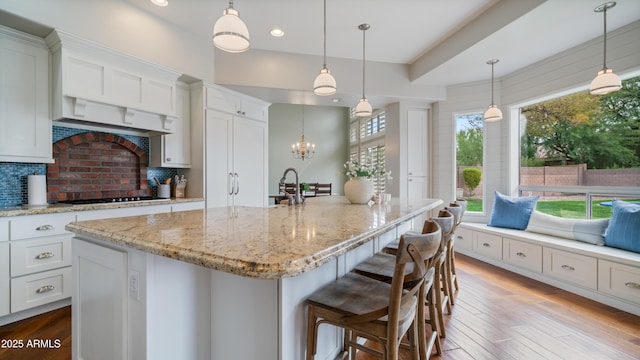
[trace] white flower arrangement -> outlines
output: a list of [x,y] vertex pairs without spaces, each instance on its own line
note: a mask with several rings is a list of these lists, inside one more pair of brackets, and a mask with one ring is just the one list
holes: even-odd
[[345,172],[348,178],[362,177],[369,178],[367,179],[377,178],[379,179],[385,177],[388,179],[392,179],[390,170],[389,172],[383,167],[377,166],[367,163],[362,164],[355,160],[349,160],[344,164]]

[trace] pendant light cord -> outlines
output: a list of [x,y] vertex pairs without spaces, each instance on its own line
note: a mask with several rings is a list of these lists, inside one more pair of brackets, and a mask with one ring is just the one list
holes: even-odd
[[494,105],[495,105],[494,98],[494,68],[495,62],[492,62],[491,66],[492,68],[491,85],[491,89],[492,97],[491,104]]
[[367,27],[362,27],[363,35],[363,93],[362,98],[365,98],[365,63],[366,65],[365,58],[365,49],[366,43],[365,39]]
[[607,15],[606,17],[607,10],[607,6],[605,6],[603,11],[604,15],[604,49],[603,54],[604,52],[603,59],[603,70],[607,70],[606,61],[607,39]]
[[326,21],[326,0],[324,0],[324,32],[323,37],[324,35],[323,56],[323,68],[327,69],[326,68],[326,28],[327,30]]

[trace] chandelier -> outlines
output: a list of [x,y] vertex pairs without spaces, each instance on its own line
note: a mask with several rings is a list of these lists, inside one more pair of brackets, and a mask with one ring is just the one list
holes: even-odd
[[304,130],[304,104],[302,107],[302,132],[301,141],[292,144],[292,150],[291,150],[293,158],[303,160],[307,159],[311,159],[315,154],[315,144],[310,143],[305,141]]

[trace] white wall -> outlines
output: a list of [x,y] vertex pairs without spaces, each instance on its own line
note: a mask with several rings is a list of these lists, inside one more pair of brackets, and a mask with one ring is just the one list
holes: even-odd
[[176,26],[162,20],[140,9],[121,1],[41,0],[0,0],[0,9],[52,28],[57,28],[114,49],[197,78],[210,81],[214,81],[214,48],[208,38],[200,38]]
[[[485,124],[485,163],[483,177],[486,197],[484,214],[467,216],[465,220],[488,222],[493,202],[493,194],[495,190],[509,194],[516,194],[518,182],[517,171],[519,161],[517,131],[517,105],[556,94],[586,90],[598,71],[602,68],[602,38],[598,38],[563,52],[496,80],[495,85],[495,95],[496,103],[503,111],[504,120],[493,124]],[[433,197],[443,199],[446,203],[455,197],[455,128],[454,113],[476,111],[484,112],[489,104],[491,97],[491,87],[490,80],[448,87],[447,100],[434,104],[434,119],[432,138],[434,149],[433,158]],[[640,20],[608,34],[607,49],[607,65],[624,78],[640,73]]]
[[[286,168],[292,167],[297,170],[301,182],[309,182],[332,183],[332,193],[343,194],[343,185],[346,180],[346,176],[336,174],[343,171],[343,164],[348,160],[348,149],[349,109],[344,107],[322,106],[304,106],[305,133],[305,140],[316,144],[316,155],[311,159],[300,160],[292,158],[291,149],[292,143],[300,141],[302,128],[303,105],[274,104],[269,107],[269,194],[278,194],[278,183]],[[291,172],[287,177],[287,182],[295,182],[295,176]]]

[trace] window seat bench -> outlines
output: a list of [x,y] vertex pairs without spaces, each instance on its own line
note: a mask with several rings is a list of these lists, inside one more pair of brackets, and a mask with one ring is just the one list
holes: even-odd
[[604,246],[599,246],[573,240],[519,230],[491,227],[485,224],[462,222],[458,228],[455,241],[455,251],[497,266],[627,312],[640,316],[640,253]]

